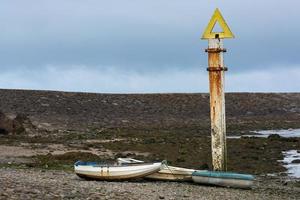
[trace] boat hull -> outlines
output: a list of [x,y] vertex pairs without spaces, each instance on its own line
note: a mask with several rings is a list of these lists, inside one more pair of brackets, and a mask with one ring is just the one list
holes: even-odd
[[98,166],[80,165],[74,166],[75,170],[75,173],[80,177],[88,179],[105,180],[123,180],[140,178],[156,172],[160,170],[161,166],[161,163],[154,163],[152,164],[144,164],[132,166]]
[[144,178],[149,179],[156,180],[169,181],[192,181],[192,173],[196,170],[192,169],[189,169],[176,167],[170,166],[164,166],[163,169],[155,173],[149,175]]
[[221,172],[197,172],[197,171],[192,174],[192,180],[196,183],[212,185],[227,187],[239,188],[248,189],[252,187],[254,183],[254,177],[251,175],[233,173]]

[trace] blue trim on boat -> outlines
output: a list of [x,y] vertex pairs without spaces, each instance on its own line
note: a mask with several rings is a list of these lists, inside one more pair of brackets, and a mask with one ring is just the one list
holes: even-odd
[[[126,164],[118,165],[102,162],[92,162],[80,161],[76,161],[74,164],[74,166],[85,166],[100,167],[121,167],[132,166],[135,164]],[[155,164],[153,163],[141,163],[139,164],[136,165],[146,165]]]
[[77,161],[77,163],[76,161],[74,165],[77,166],[81,165],[82,166],[95,166],[104,165],[104,163],[94,162],[89,162],[81,161]]
[[215,178],[219,178],[234,179],[249,180],[253,180],[256,178],[252,175],[248,174],[244,174],[234,173],[226,172],[208,171],[196,171],[192,173],[192,176],[199,176]]

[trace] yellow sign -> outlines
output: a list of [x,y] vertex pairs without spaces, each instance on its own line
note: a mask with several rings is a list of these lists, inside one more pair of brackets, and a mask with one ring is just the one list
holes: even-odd
[[[219,9],[217,8],[214,13],[212,17],[203,34],[202,39],[210,39],[221,38],[219,39],[228,38],[234,38],[234,36],[222,15]],[[213,32],[214,26],[215,28],[216,23],[219,23],[220,27],[222,28],[223,32]]]

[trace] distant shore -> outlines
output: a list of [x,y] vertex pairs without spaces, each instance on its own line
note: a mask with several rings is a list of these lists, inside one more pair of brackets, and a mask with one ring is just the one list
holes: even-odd
[[[26,115],[31,119],[33,123],[47,129],[87,130],[105,128],[141,129],[145,130],[164,129],[168,130],[172,129],[185,131],[186,130],[196,132],[200,130],[209,134],[210,125],[209,94],[205,93],[161,94],[105,94],[43,91],[25,90],[8,90],[0,89],[0,111],[11,115],[22,114]],[[241,131],[285,129],[292,128],[300,128],[300,93],[226,93],[226,109],[227,129],[229,133],[237,130]]]

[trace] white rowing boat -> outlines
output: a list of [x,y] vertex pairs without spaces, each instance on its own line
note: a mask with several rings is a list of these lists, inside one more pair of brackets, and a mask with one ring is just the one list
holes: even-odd
[[155,173],[149,175],[144,178],[156,180],[171,181],[192,181],[192,173],[196,170],[192,169],[183,168],[171,166],[163,166],[163,169]]
[[146,164],[146,163],[130,165],[113,165],[101,164],[93,162],[87,162],[77,161],[74,165],[74,169],[76,174],[80,177],[88,179],[107,180],[123,180],[139,178],[144,177],[148,175],[156,172],[160,170],[163,164],[163,162]]
[[[191,169],[183,168],[165,165],[163,165],[161,170],[152,174],[146,176],[143,178],[155,180],[170,181],[192,181],[192,173],[197,170]],[[143,163],[144,161],[134,159],[130,158],[118,158],[117,161],[121,164],[130,164]]]

